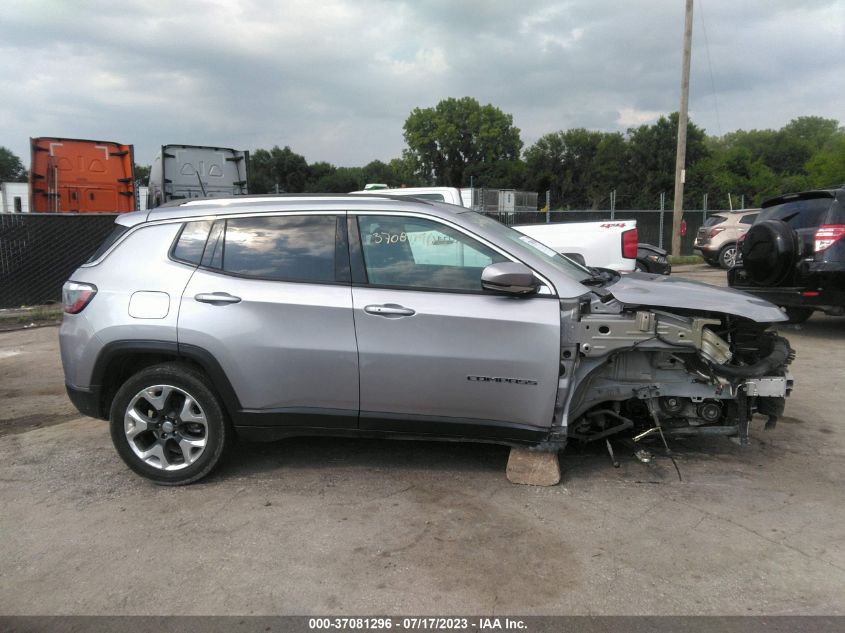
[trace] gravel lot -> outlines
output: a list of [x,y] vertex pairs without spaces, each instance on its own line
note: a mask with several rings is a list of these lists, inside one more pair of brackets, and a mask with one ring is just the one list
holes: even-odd
[[[241,444],[217,474],[189,488],[159,488],[133,475],[113,452],[106,423],[78,416],[64,394],[55,326],[0,334],[0,614],[508,614],[845,614],[845,494],[845,430],[844,425],[845,319],[816,316],[799,328],[782,328],[799,354],[793,366],[796,388],[776,429],[765,433],[756,421],[749,447],[742,449],[726,438],[676,443],[683,483],[665,457],[643,466],[625,449],[618,450],[621,468],[613,469],[605,453],[568,451],[562,456],[563,482],[552,489],[514,486],[504,478],[508,449],[486,445],[319,439],[300,439],[271,444]],[[702,266],[681,268],[677,274],[721,284],[725,274]]]

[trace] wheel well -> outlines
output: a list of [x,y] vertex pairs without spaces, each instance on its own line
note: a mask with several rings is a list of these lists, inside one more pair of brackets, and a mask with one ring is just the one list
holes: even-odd
[[192,360],[173,353],[159,352],[139,352],[127,351],[115,355],[110,358],[103,368],[100,402],[100,414],[103,419],[108,419],[112,402],[121,385],[133,375],[147,367],[153,366],[165,362],[171,362],[175,361],[188,366],[207,376],[203,367],[198,363]]

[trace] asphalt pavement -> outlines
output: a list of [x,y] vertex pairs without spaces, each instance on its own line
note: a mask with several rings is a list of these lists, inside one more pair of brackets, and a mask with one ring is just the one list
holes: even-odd
[[[115,455],[105,422],[79,416],[64,396],[55,326],[0,334],[0,615],[45,614],[577,614],[845,614],[844,430],[845,318],[815,316],[802,326],[780,328],[796,349],[794,392],[776,429],[767,431],[755,420],[748,448],[723,438],[673,443],[683,482],[668,459],[657,454],[651,464],[640,463],[624,445],[616,449],[621,468],[614,469],[604,451],[567,449],[561,457],[562,484],[548,488],[511,485],[504,476],[508,449],[494,445],[335,439],[296,439],[270,444],[239,444],[216,474],[193,486],[163,489],[133,475]],[[675,275],[723,284],[724,272],[700,266],[676,268]]]

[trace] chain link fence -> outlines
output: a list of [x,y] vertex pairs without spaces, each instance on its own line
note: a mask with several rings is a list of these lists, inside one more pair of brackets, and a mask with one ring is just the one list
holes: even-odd
[[116,215],[108,214],[0,214],[0,308],[12,308],[60,301],[62,285],[76,268],[87,260],[113,228]]

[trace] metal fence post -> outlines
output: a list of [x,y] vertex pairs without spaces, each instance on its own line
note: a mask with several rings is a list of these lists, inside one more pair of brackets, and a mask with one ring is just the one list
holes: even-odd
[[662,207],[659,212],[659,240],[658,247],[662,249],[664,241],[663,235],[664,229],[664,210]]

